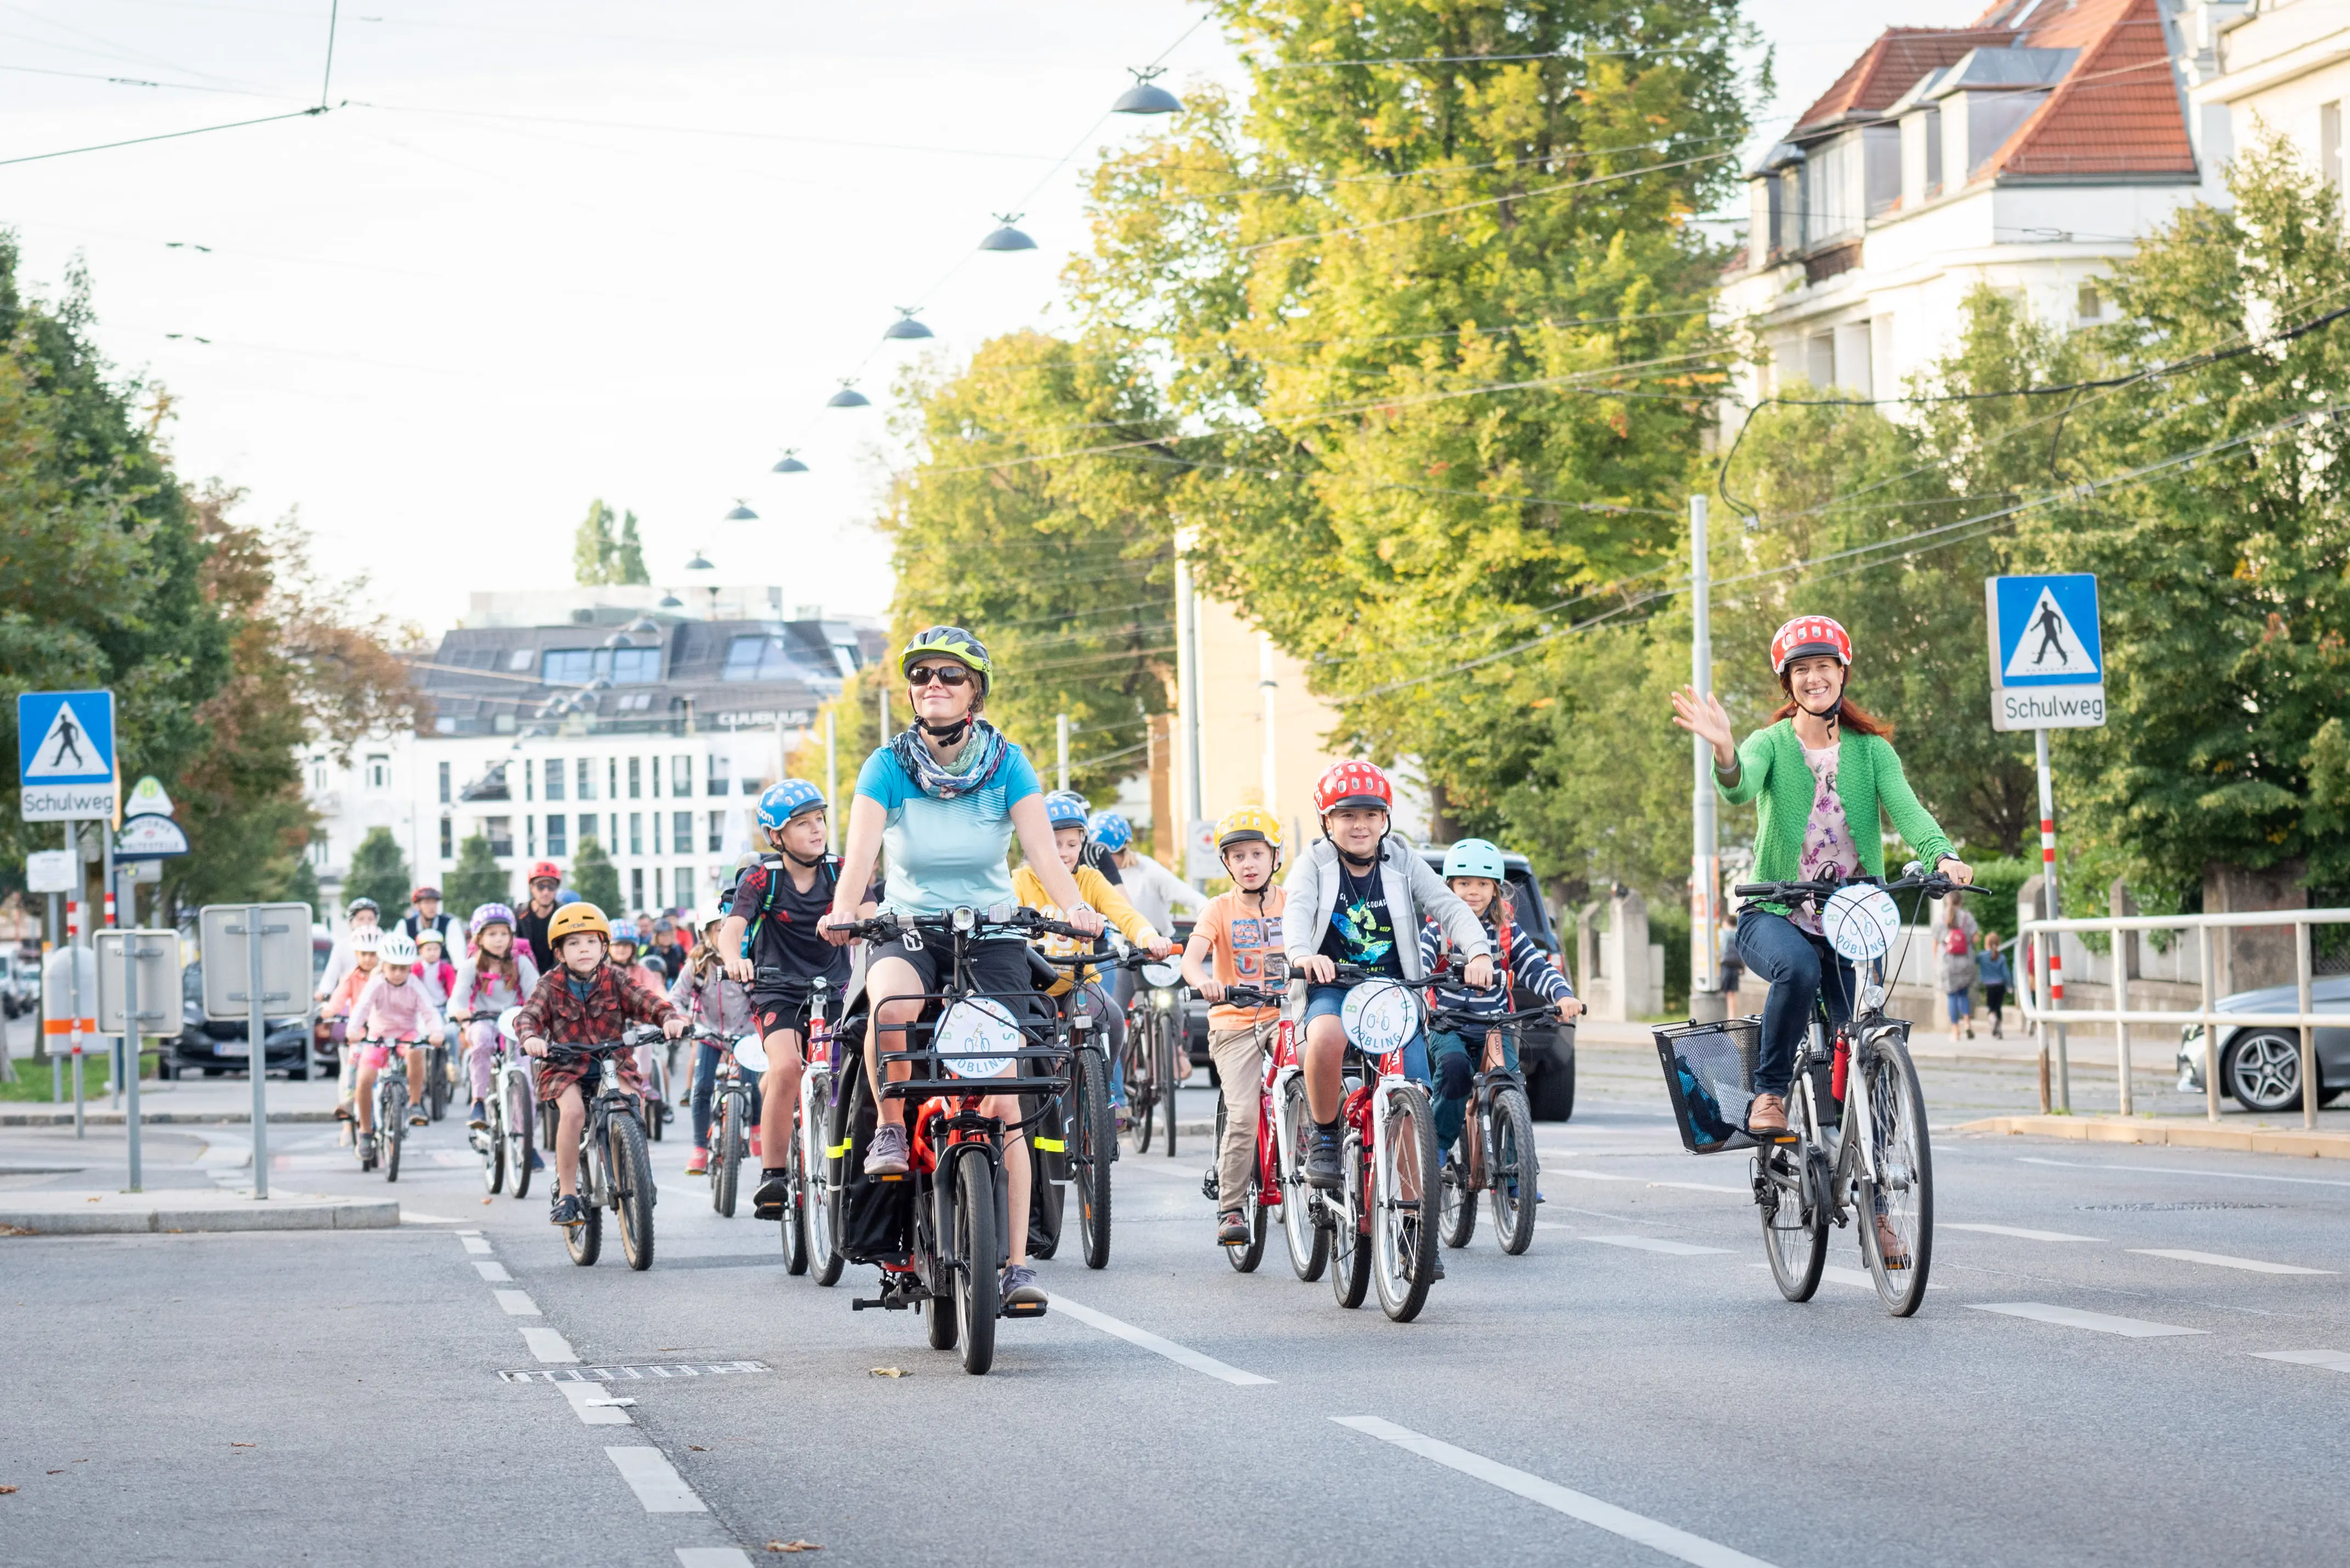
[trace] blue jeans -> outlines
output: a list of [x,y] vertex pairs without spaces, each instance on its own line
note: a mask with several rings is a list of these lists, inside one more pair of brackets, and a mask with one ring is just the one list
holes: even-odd
[[[1321,1016],[1340,1017],[1349,988],[1342,984],[1309,986],[1304,1021],[1309,1027],[1315,1019]],[[1431,1084],[1427,1038],[1424,1030],[1416,1033],[1405,1045],[1403,1054],[1406,1074],[1412,1080],[1425,1085]]]
[[[692,1078],[691,1103],[695,1148],[706,1148],[712,1117],[717,1070],[722,1050],[717,1044],[705,1041],[697,1045]],[[749,1088],[749,1126],[758,1125],[762,1113],[759,1075],[742,1071]]]
[[1754,1085],[1755,1094],[1786,1095],[1791,1085],[1795,1055],[1807,1033],[1816,1000],[1822,996],[1824,977],[1830,981],[1825,989],[1826,1010],[1833,1026],[1848,1020],[1855,992],[1853,966],[1835,953],[1825,939],[1802,930],[1784,916],[1749,907],[1740,918],[1736,942],[1749,970],[1768,982]]
[[[1484,1054],[1485,1044],[1482,1033],[1473,1036],[1440,1031],[1430,1037],[1434,1074],[1432,1106],[1439,1149],[1450,1149],[1460,1137],[1465,1126],[1467,1101]],[[1503,1065],[1513,1072],[1518,1068],[1518,1051],[1514,1031],[1503,1030]]]
[[1126,1106],[1123,1056],[1128,1025],[1123,1007],[1118,1003],[1098,978],[1079,987],[1069,1002],[1073,1012],[1083,1012],[1095,1020],[1092,1034],[1107,1053],[1110,1067],[1110,1104],[1114,1109]]

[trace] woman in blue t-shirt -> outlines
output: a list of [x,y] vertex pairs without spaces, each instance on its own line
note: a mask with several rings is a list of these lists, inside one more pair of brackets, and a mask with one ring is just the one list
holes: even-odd
[[[903,916],[1015,904],[1006,852],[1016,830],[1025,857],[1071,924],[1090,935],[1103,929],[1102,917],[1087,906],[1057,855],[1035,771],[1022,753],[981,716],[993,670],[983,645],[962,628],[939,626],[915,635],[899,656],[915,722],[868,757],[858,778],[839,875],[839,890],[866,888],[879,853],[888,851],[883,909]],[[866,1044],[868,1075],[880,1082],[879,1041],[886,1034],[902,1042],[945,976],[942,950],[892,941],[875,950],[868,967],[866,985],[873,1023]],[[1014,938],[974,943],[966,950],[971,972],[983,993],[1030,992],[1025,942]],[[910,1168],[902,1100],[882,1099],[863,1168],[868,1175],[904,1174]],[[1043,1303],[1046,1297],[1025,1262],[1027,1224],[1013,1223],[1001,1297],[1006,1304]],[[1010,1214],[1029,1213],[1030,1164],[1022,1138],[1014,1134],[1003,1149]],[[841,943],[858,917],[852,895],[841,891],[825,922],[827,940]],[[1022,1116],[1015,1095],[986,1099],[981,1113],[1014,1126]],[[909,1077],[909,1064],[892,1064],[889,1078]]]

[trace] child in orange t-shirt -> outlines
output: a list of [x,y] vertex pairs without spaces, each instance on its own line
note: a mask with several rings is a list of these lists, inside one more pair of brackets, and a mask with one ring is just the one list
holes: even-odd
[[1184,981],[1211,1003],[1209,1044],[1223,1095],[1224,1122],[1217,1163],[1218,1245],[1243,1245],[1251,1238],[1245,1207],[1248,1175],[1255,1160],[1259,1092],[1263,1068],[1265,1039],[1279,1019],[1278,1005],[1235,1005],[1224,1002],[1226,989],[1238,985],[1277,993],[1286,980],[1267,971],[1285,966],[1281,924],[1285,892],[1271,881],[1280,864],[1281,833],[1278,819],[1262,807],[1247,806],[1227,815],[1217,825],[1217,847],[1235,888],[1211,900],[1197,919],[1183,958]]

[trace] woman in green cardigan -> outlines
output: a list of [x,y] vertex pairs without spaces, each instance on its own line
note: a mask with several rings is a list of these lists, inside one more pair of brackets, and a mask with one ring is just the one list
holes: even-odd
[[[1758,880],[1819,880],[1883,875],[1879,810],[1919,854],[1960,883],[1970,883],[1972,873],[1907,783],[1887,727],[1845,696],[1852,656],[1849,636],[1833,618],[1807,615],[1786,622],[1771,641],[1772,664],[1788,700],[1773,715],[1774,722],[1734,746],[1730,720],[1718,700],[1686,688],[1673,694],[1675,723],[1711,744],[1717,788],[1733,805],[1759,799],[1755,874]],[[1825,978],[1832,975],[1827,1011],[1838,1023],[1848,1017],[1854,992],[1853,971],[1821,934],[1818,909],[1808,901],[1795,906],[1749,904],[1741,914],[1736,940],[1749,970],[1769,982],[1748,1130],[1757,1133],[1783,1131],[1795,1050],[1804,1038]]]

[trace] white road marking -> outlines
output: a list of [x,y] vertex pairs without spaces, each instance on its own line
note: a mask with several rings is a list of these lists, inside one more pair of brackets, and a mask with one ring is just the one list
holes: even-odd
[[2255,1357],[2292,1365],[2316,1366],[2330,1371],[2350,1374],[2350,1353],[2327,1349],[2314,1350],[2251,1353]]
[[432,1149],[425,1152],[429,1154],[431,1163],[439,1168],[478,1168],[483,1161],[479,1155],[463,1151],[445,1149]]
[[512,1276],[502,1263],[494,1261],[481,1261],[473,1264],[484,1282],[511,1282]]
[[465,1251],[470,1254],[482,1255],[489,1255],[493,1251],[491,1243],[477,1233],[467,1235],[460,1234]]
[[1234,1386],[1263,1386],[1274,1383],[1271,1378],[1243,1371],[1221,1361],[1056,1294],[1052,1303],[1054,1310],[1064,1312],[1084,1323],[1190,1368]]
[[1982,1223],[1960,1223],[1943,1221],[1942,1229],[1991,1234],[2044,1242],[2097,1241],[2101,1239],[2054,1231]]
[[461,1221],[452,1218],[432,1215],[407,1210],[403,1208],[400,1213],[401,1223],[437,1225],[454,1225]]
[[1607,1245],[1675,1256],[1726,1253],[1728,1250],[1663,1239],[1627,1235],[1593,1235],[1581,1238],[1586,1241]]
[[611,1398],[604,1385],[597,1382],[560,1382],[556,1385],[564,1394],[571,1407],[585,1425],[634,1425],[627,1411]]
[[[1823,1268],[1823,1279],[1828,1282],[1873,1292],[1877,1289],[1874,1277],[1865,1270],[1826,1263]],[[1752,1264],[1753,1268],[1768,1270],[1771,1265],[1767,1262]],[[1929,1285],[1930,1290],[1947,1290],[1948,1286],[1938,1282]]]
[[493,1292],[494,1295],[507,1314],[519,1316],[540,1316],[540,1311],[526,1293],[518,1290],[502,1290]]
[[2018,1157],[2019,1162],[2056,1168],[2097,1170],[2120,1170],[2209,1178],[2221,1179],[2241,1179],[2350,1189],[2350,1180],[2334,1180],[2180,1168],[2172,1168],[2118,1163],[2073,1162],[2033,1157]]
[[2316,1269],[2183,1249],[2127,1249],[2133,1253],[2263,1273],[2293,1275],[2330,1275],[2337,1271]]
[[751,1559],[743,1549],[730,1547],[710,1548],[675,1548],[681,1568],[751,1568]]
[[606,1452],[648,1512],[707,1512],[706,1505],[675,1470],[664,1454],[658,1448],[639,1447],[606,1447]]
[[1638,1184],[1645,1187],[1672,1189],[1729,1194],[1752,1199],[1752,1189],[1712,1184],[1651,1179],[1641,1177],[1599,1172],[1575,1168],[1552,1168],[1542,1172],[1545,1176],[1556,1176],[1578,1179]]
[[1772,1568],[1762,1560],[1397,1425],[1374,1416],[1331,1417],[1336,1423],[1381,1440],[1663,1554],[1702,1568]]
[[2205,1334],[2209,1331],[2061,1307],[2046,1303],[2026,1302],[2003,1303],[1968,1303],[1970,1309],[2135,1338]]
[[577,1363],[580,1360],[566,1338],[557,1331],[544,1327],[524,1327],[520,1331],[535,1358],[543,1364]]

